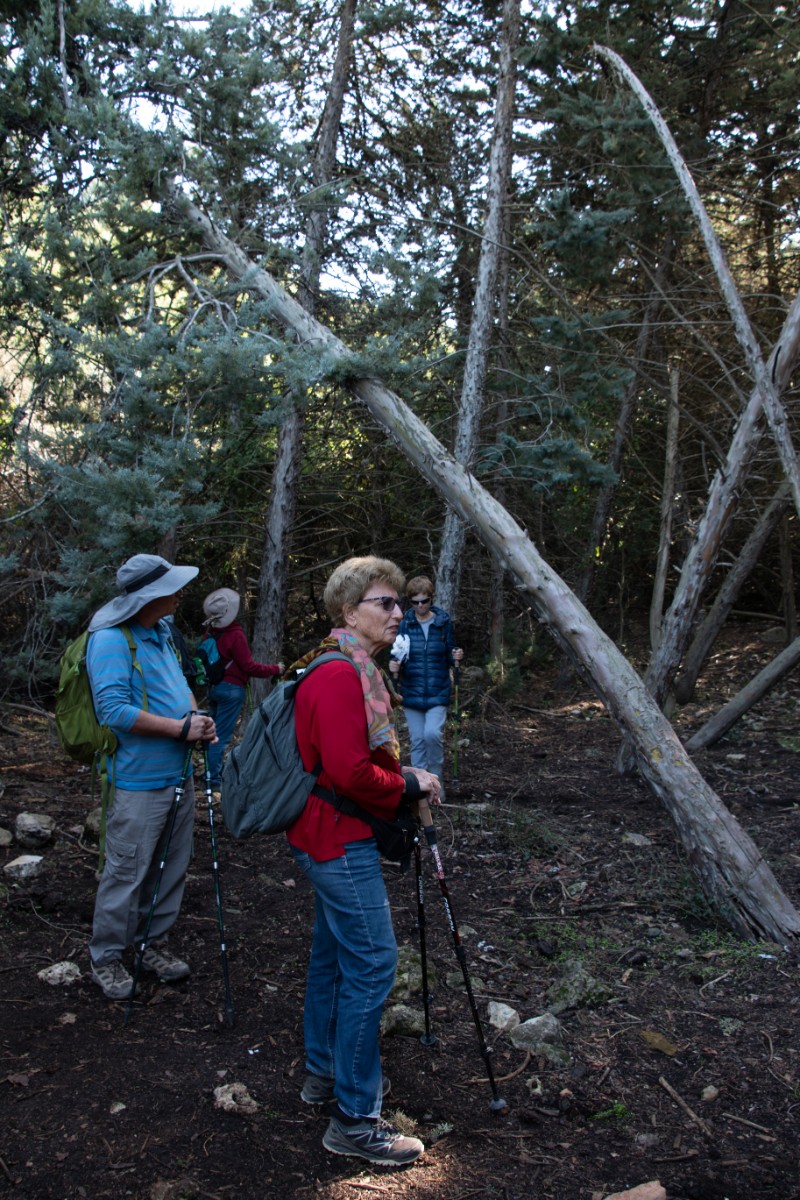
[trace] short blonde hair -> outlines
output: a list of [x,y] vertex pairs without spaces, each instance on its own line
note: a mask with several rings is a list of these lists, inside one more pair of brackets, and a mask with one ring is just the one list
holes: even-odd
[[329,617],[335,625],[341,625],[344,619],[343,610],[346,605],[356,605],[366,591],[376,580],[384,583],[401,595],[405,582],[405,577],[398,567],[390,560],[369,555],[347,559],[336,567],[327,581],[323,596],[325,607]]
[[406,584],[406,596],[411,599],[415,592],[422,592],[432,598],[434,594],[434,589],[433,584],[430,579],[424,576],[415,576]]

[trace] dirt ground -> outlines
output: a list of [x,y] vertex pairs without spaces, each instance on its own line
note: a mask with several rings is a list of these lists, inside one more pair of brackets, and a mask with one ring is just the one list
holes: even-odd
[[[382,1050],[392,1089],[385,1111],[412,1125],[430,1148],[417,1164],[393,1173],[329,1155],[320,1144],[327,1116],[302,1104],[302,1004],[313,905],[281,837],[236,842],[216,823],[234,1024],[227,1023],[207,810],[199,802],[195,857],[173,946],[193,964],[191,979],[173,988],[147,982],[126,1027],[123,1004],[109,1004],[89,978],[87,954],[98,854],[82,833],[89,802],[87,774],[62,756],[48,721],[14,707],[2,711],[0,825],[11,829],[19,812],[48,812],[58,823],[43,877],[21,885],[0,881],[0,1042],[0,1194],[33,1200],[114,1197],[160,1200],[292,1197],[361,1200],[374,1196],[415,1200],[592,1200],[657,1179],[673,1200],[799,1200],[798,1121],[800,1114],[800,975],[796,950],[741,941],[716,919],[699,892],[666,815],[640,781],[614,773],[619,734],[598,703],[577,685],[564,694],[545,672],[511,705],[474,697],[459,726],[459,777],[436,821],[447,883],[506,1115],[491,1112],[492,1093],[454,951],[454,943],[429,850],[422,850],[428,956],[438,975],[431,1015],[437,1046],[428,1049],[418,1038],[384,1036]],[[762,850],[792,902],[800,902],[797,712],[800,694],[796,677],[782,686],[725,740],[697,758],[703,772]],[[525,1054],[487,1023],[487,1001],[503,1001],[525,1020],[543,1013],[550,987],[577,958],[604,987],[607,998],[560,1013],[570,1065],[559,1068]],[[712,661],[697,700],[680,715],[680,731],[693,730],[776,650],[748,625],[734,632]],[[399,944],[419,945],[414,875],[386,871]],[[251,1115],[215,1108],[214,1088],[241,1083],[258,1106]],[[68,986],[51,986],[38,979],[39,970],[65,960],[79,965],[82,978]],[[14,844],[0,853],[6,863],[22,851]],[[645,835],[646,845],[624,841],[625,834]]]

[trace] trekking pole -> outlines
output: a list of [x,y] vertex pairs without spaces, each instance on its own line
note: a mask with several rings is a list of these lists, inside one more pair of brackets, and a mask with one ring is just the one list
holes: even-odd
[[420,948],[422,983],[422,994],[424,1010],[425,1028],[425,1033],[419,1037],[424,1046],[435,1046],[439,1040],[431,1031],[430,1006],[431,996],[429,990],[427,960],[426,927],[423,881],[421,866],[421,848],[418,836],[414,843],[414,850],[417,902],[418,924],[420,940]]
[[131,1012],[141,970],[144,953],[147,947],[150,930],[163,876],[167,856],[173,833],[178,811],[186,790],[186,785],[191,768],[193,747],[191,743],[187,748],[179,783],[175,787],[174,801],[170,811],[158,872],[143,936],[138,949],[132,983],[125,1010],[123,1024],[127,1025]]
[[220,942],[220,950],[225,996],[225,1012],[227,1024],[232,1027],[234,1023],[234,1014],[231,994],[220,885],[213,803],[213,792],[209,759],[208,744],[205,740],[202,744],[203,762],[203,776],[211,839],[213,876],[215,891]]
[[433,856],[448,921],[453,938],[456,956],[461,967],[466,991],[478,1037],[480,1053],[483,1059],[492,1093],[492,1099],[489,1105],[492,1112],[502,1112],[508,1109],[508,1104],[499,1095],[490,1060],[490,1050],[486,1043],[473,991],[466,960],[466,953],[456,923],[445,878],[437,841],[437,837],[427,797],[423,796],[418,802],[419,815],[423,825],[423,831]]
[[454,720],[453,745],[452,784],[457,785],[459,781],[458,754],[459,718],[459,664],[455,660],[454,665]]

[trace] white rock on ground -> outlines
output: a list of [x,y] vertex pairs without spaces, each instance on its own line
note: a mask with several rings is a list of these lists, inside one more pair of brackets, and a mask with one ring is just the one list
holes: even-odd
[[37,972],[37,976],[39,980],[52,986],[59,986],[68,985],[81,979],[81,972],[76,963],[69,961],[63,961],[54,964]]
[[29,849],[37,849],[47,844],[52,840],[56,826],[55,819],[45,814],[22,812],[16,817],[14,831],[16,839],[20,845]]
[[606,1197],[606,1200],[667,1200],[667,1193],[663,1186],[657,1181],[650,1181],[625,1191],[615,1193]]
[[489,1001],[487,1011],[489,1023],[495,1028],[502,1032],[507,1032],[520,1025],[520,1017],[517,1011],[508,1005],[497,1001]]
[[16,858],[4,866],[4,872],[11,880],[20,881],[34,878],[41,874],[44,868],[44,861],[42,856],[30,855],[23,855]]

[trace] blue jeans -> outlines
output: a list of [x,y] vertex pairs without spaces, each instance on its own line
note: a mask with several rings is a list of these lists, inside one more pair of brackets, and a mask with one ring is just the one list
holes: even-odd
[[210,746],[208,756],[212,787],[219,788],[220,784],[223,756],[232,737],[246,696],[246,689],[238,685],[223,681],[212,688],[209,695],[211,714],[215,722],[218,741]]
[[381,1112],[382,1078],[378,1038],[383,1005],[394,983],[397,961],[397,948],[380,860],[374,838],[346,844],[343,857],[318,863],[305,852],[292,848],[293,855],[314,888],[316,917],[308,972],[304,1017],[306,1063],[309,1073],[334,1080],[339,1107],[351,1117],[376,1118]]
[[448,707],[442,705],[433,707],[424,711],[411,708],[404,708],[411,744],[411,762],[414,767],[428,770],[443,782],[443,736]]

